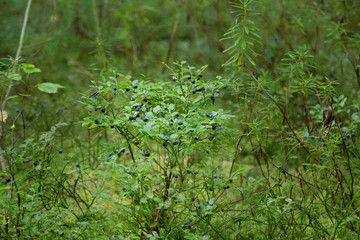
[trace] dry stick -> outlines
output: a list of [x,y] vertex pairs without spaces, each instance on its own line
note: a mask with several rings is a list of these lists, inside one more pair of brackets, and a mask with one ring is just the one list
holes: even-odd
[[251,76],[259,86],[265,93],[274,103],[279,109],[281,112],[284,118],[292,133],[298,142],[301,146],[315,161],[321,165],[322,165],[319,159],[318,159],[306,148],[301,140],[295,132],[288,119],[286,115],[286,114],[282,108],[275,100],[265,89],[261,84],[256,78],[253,74],[252,70],[246,65],[244,63],[243,67],[244,66],[250,74]]
[[[313,124],[313,128],[317,134],[318,132],[318,130],[314,121],[311,114],[308,106],[306,100],[305,95],[301,96],[303,97],[303,102],[305,106],[307,116],[309,117],[311,122]],[[308,124],[309,124],[308,120],[307,123]],[[310,129],[309,132],[310,134]]]
[[[32,0],[28,0],[28,2],[26,10],[23,24],[21,33],[20,40],[16,55],[15,60],[19,58],[21,50],[22,49],[24,36],[27,23],[28,16]],[[1,110],[1,117],[2,115],[4,110],[13,85],[13,80],[11,80],[5,95],[4,100],[2,103]],[[3,171],[5,171],[6,167],[5,161],[2,155],[0,157],[0,163]],[[13,72],[17,71],[16,70],[14,67]],[[0,145],[0,149],[1,151],[1,147]],[[2,133],[1,136],[2,138]]]
[[[15,59],[19,59],[18,58],[20,55],[23,44],[23,41],[26,27],[27,23],[28,17],[29,12],[32,0],[28,0],[28,2],[25,14],[23,25],[21,33],[20,40],[16,55]],[[13,85],[13,81],[11,81],[6,93],[2,106],[2,109],[4,109],[8,98],[11,91]],[[17,70],[15,69],[12,71],[14,72]]]

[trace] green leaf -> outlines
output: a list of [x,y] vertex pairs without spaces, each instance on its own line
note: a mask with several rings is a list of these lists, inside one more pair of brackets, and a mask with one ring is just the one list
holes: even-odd
[[28,64],[24,63],[23,65],[22,63],[23,70],[27,73],[29,74],[37,72],[41,72],[42,71],[38,68],[34,68],[36,67],[32,64]]
[[32,95],[27,94],[23,94],[19,93],[18,95],[22,97],[30,97]]
[[157,106],[153,109],[154,113],[158,113],[161,109],[161,107],[159,106]]
[[21,65],[26,69],[24,70],[31,70],[35,68],[35,65],[31,64],[24,63],[24,64]]
[[256,66],[256,64],[255,63],[249,55],[245,53],[245,55],[249,62],[254,66]]
[[10,73],[8,76],[8,78],[13,80],[18,81],[22,79],[21,75],[17,73]]
[[242,42],[242,49],[245,50],[246,48],[246,39],[244,38]]
[[48,82],[44,82],[46,83],[42,83],[38,85],[38,89],[41,91],[48,93],[56,93],[59,87],[60,88],[65,88],[65,87],[61,85]]
[[170,104],[168,108],[168,109],[172,111],[172,110],[176,109],[175,108],[174,104]]
[[13,95],[13,96],[8,97],[8,100],[17,98],[18,96],[17,95]]

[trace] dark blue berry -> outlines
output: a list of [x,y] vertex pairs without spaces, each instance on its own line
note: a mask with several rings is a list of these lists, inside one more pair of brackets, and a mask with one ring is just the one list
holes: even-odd
[[128,170],[125,172],[130,175],[132,173],[130,172],[132,171]]
[[223,187],[225,190],[231,188],[229,186],[225,186]]
[[216,90],[216,93],[220,93],[220,90]]
[[146,118],[145,116],[142,120],[145,122],[149,121],[148,120],[147,116]]
[[37,166],[38,164],[39,163],[35,161],[34,164],[34,166]]
[[172,145],[176,145],[180,142],[178,140],[174,140],[172,143],[174,144]]
[[11,180],[11,178],[9,177],[7,177],[5,178],[6,182],[10,182]]
[[146,156],[150,156],[150,152],[149,151],[145,151],[144,154]]
[[99,119],[97,118],[94,119],[95,124],[99,124]]
[[220,125],[219,130],[223,130],[224,128],[225,127],[221,126]]
[[170,130],[169,135],[172,135],[174,133],[171,131]]
[[58,152],[60,153],[58,154],[62,154],[63,152],[61,148]]
[[136,111],[140,111],[141,107],[136,107],[135,111],[136,109]]
[[113,156],[113,154],[115,153],[111,152],[109,153],[109,157]]
[[176,174],[174,174],[174,178],[176,178],[177,180],[178,176],[177,174]]
[[101,110],[103,114],[104,112],[105,114],[105,109],[104,108]]
[[127,92],[130,91],[130,87],[127,87],[126,90]]
[[163,146],[165,147],[168,146],[168,142],[163,142]]
[[79,165],[81,164],[77,163],[74,165],[79,168],[81,166]]
[[189,170],[187,170],[187,173],[189,174],[193,173]]
[[183,125],[183,123],[180,119],[178,122],[178,125]]
[[164,139],[164,141],[169,141],[170,138],[167,136],[165,136]]
[[198,205],[197,208],[200,209],[201,209],[201,205]]

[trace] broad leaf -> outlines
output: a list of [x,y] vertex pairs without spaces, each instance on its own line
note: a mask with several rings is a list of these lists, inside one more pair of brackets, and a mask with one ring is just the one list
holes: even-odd
[[38,85],[38,89],[41,91],[48,93],[56,93],[59,87],[60,88],[65,88],[65,87],[61,85],[48,82],[44,82],[46,83],[42,83]]

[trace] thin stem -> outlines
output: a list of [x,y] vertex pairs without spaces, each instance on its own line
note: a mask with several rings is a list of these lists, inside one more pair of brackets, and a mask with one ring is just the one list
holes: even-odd
[[281,112],[286,122],[295,138],[301,146],[314,160],[321,165],[322,165],[318,158],[315,157],[305,146],[299,137],[295,132],[288,119],[286,115],[286,113],[283,109],[275,100],[265,89],[258,80],[257,80],[252,71],[248,66],[244,64],[243,66],[245,67],[250,74],[251,76],[254,80],[265,93],[279,109]]
[[[21,33],[19,44],[16,54],[15,59],[18,59],[20,55],[22,49],[24,36],[25,35],[25,31],[27,24],[28,16],[32,0],[28,0],[27,8],[26,8],[24,20]],[[2,109],[4,109],[6,105],[8,97],[9,97],[11,90],[13,86],[13,81],[11,81],[6,93],[4,100],[2,104]],[[14,67],[13,72],[17,71],[16,70]]]

